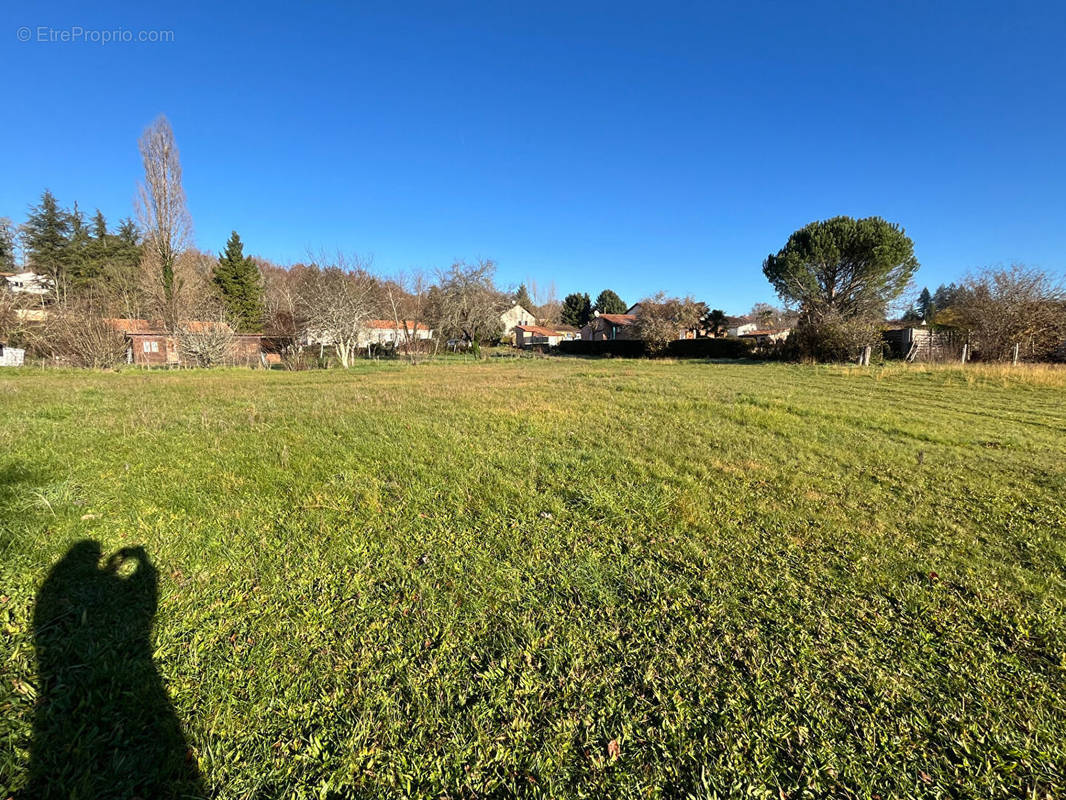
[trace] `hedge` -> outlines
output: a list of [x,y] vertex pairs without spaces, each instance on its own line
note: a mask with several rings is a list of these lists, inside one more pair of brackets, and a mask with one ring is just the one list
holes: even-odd
[[752,357],[755,343],[748,339],[725,338],[700,338],[670,341],[666,351],[666,356],[681,358],[705,358],[738,359]]
[[[702,338],[671,341],[662,355],[666,357],[687,358],[711,358],[734,359],[751,357],[753,353],[753,344],[747,340],[718,338]],[[648,355],[643,341],[618,339],[593,341],[585,340],[564,340],[559,343],[558,350],[561,354],[591,356],[609,356],[625,358],[640,358]]]

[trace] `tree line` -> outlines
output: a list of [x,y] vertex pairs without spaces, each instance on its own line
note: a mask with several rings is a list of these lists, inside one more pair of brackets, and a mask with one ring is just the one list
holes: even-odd
[[[137,190],[136,216],[111,225],[98,208],[88,219],[77,203],[65,208],[49,190],[44,191],[21,225],[0,218],[0,272],[14,272],[20,247],[26,268],[44,277],[47,292],[27,298],[0,291],[0,340],[21,340],[51,355],[74,342],[102,342],[101,346],[77,345],[95,352],[70,359],[84,363],[108,363],[121,344],[101,323],[104,318],[146,319],[179,336],[189,320],[217,320],[236,332],[267,332],[294,351],[309,342],[334,351],[343,365],[350,364],[369,319],[391,319],[403,333],[400,345],[409,354],[424,347],[418,331],[431,327],[440,339],[474,348],[500,335],[500,313],[517,302],[547,325],[585,326],[597,315],[624,314],[630,307],[613,289],[602,289],[593,301],[588,293],[573,292],[558,302],[553,286],[520,285],[514,292],[498,289],[492,260],[458,261],[443,268],[389,276],[375,275],[372,263],[356,256],[318,254],[287,268],[248,255],[236,230],[217,254],[196,249],[183,188],[179,151],[169,122],[162,116],[147,127],[138,143],[145,175]],[[904,228],[879,217],[838,217],[811,223],[792,234],[782,248],[766,257],[761,269],[785,307],[757,303],[746,318],[763,328],[794,328],[781,354],[797,359],[847,361],[866,346],[877,346],[887,319],[911,289],[919,264]],[[901,320],[955,331],[985,360],[1006,359],[1017,347],[1025,358],[1040,360],[1066,356],[1066,296],[1061,283],[1044,271],[1016,265],[983,270],[955,283],[924,290],[903,310]],[[707,336],[722,336],[731,320],[724,311],[689,297],[658,295],[642,299],[635,325],[653,353],[683,329]],[[44,319],[20,312],[30,302],[49,307]]]

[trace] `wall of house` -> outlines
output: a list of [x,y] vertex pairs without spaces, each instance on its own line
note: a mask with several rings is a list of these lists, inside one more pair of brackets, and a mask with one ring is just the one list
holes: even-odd
[[535,325],[537,321],[536,317],[530,312],[520,306],[516,306],[501,314],[500,318],[503,325],[503,336],[512,334],[513,330],[516,325]]
[[132,353],[132,363],[143,366],[160,366],[177,362],[176,344],[172,338],[161,334],[128,334],[127,339]]
[[[183,363],[180,352],[180,348],[176,339],[164,334],[128,334],[127,338],[132,354],[132,363],[141,366],[177,366]],[[235,365],[254,366],[261,363],[260,355],[262,351],[262,337],[258,334],[239,334],[234,337],[233,353],[229,361]]]

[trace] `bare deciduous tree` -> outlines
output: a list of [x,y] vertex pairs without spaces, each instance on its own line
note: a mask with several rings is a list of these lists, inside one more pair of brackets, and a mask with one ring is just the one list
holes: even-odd
[[389,310],[397,330],[401,331],[402,341],[396,343],[398,348],[402,348],[410,361],[414,364],[418,353],[423,347],[423,341],[418,334],[420,328],[427,325],[426,321],[429,307],[429,281],[424,271],[416,270],[408,274],[402,274],[384,284],[384,291]]
[[123,334],[111,326],[84,303],[64,303],[53,306],[44,326],[38,333],[33,349],[51,356],[56,362],[73,366],[93,368],[112,368],[126,361],[127,344]]
[[180,314],[176,304],[177,283],[180,279],[176,273],[178,258],[191,241],[191,220],[187,210],[179,156],[172,129],[165,116],[159,116],[142,134],[139,145],[145,171],[145,181],[139,187],[137,209],[141,229],[144,236],[144,259],[152,274],[148,289],[162,301],[160,311],[164,322],[172,331],[176,327]]
[[540,286],[534,279],[529,282],[529,292],[537,308],[532,310],[537,314],[538,320],[541,324],[548,326],[560,324],[562,304],[558,297],[555,282],[551,281],[545,286]]
[[299,263],[287,269],[262,260],[257,261],[264,280],[264,331],[278,349],[283,363],[291,369],[302,364],[302,335],[306,328],[306,321],[303,315],[304,307],[301,301],[300,290],[304,274],[311,268]]
[[178,323],[176,334],[179,349],[183,361],[199,367],[212,367],[232,362],[235,350],[236,337],[232,328],[222,318],[211,320],[185,321]]
[[350,261],[339,255],[335,264],[323,268],[309,269],[302,279],[299,292],[301,312],[304,322],[304,335],[309,343],[333,347],[343,367],[349,367],[357,351],[359,339],[381,302],[379,281],[369,273],[365,263],[356,258]]
[[968,332],[972,348],[984,360],[1006,360],[1012,357],[1014,346],[1018,344],[1020,357],[1031,360],[1043,360],[1053,357],[1066,339],[1066,290],[1046,272],[1021,265],[1014,265],[1008,268],[990,269],[968,278],[950,308],[937,316],[937,323],[948,323]]
[[462,261],[454,263],[448,270],[439,272],[439,285],[433,288],[432,300],[434,327],[445,338],[460,338],[478,351],[480,342],[498,337],[502,328],[500,315],[508,300],[494,285],[495,265],[494,261],[482,259],[472,265]]
[[146,314],[156,320],[161,321],[167,330],[176,331],[182,321],[214,318],[220,312],[216,294],[211,291],[210,278],[212,265],[216,262],[213,255],[193,249],[186,249],[174,260],[172,288],[169,298],[165,293],[154,262],[149,257],[142,262],[140,281],[142,302]]
[[17,312],[18,307],[14,293],[8,290],[6,286],[0,283],[0,342],[4,341],[18,330],[19,320]]

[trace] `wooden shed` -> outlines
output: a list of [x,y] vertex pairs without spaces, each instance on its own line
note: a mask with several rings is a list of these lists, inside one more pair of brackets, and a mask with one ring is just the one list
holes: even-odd
[[922,362],[958,359],[961,348],[961,344],[953,331],[932,328],[923,325],[896,328],[883,331],[882,338],[892,357]]

